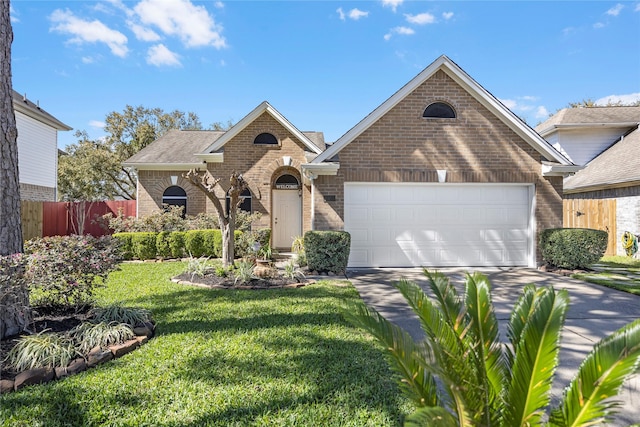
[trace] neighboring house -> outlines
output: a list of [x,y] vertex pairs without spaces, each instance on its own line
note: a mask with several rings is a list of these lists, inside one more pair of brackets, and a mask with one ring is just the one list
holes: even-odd
[[351,233],[350,266],[532,266],[541,261],[537,247],[537,233],[542,229],[562,226],[562,175],[576,171],[576,166],[516,116],[447,57],[443,55],[325,150],[322,134],[301,132],[265,101],[227,132],[201,131],[171,131],[126,161],[125,165],[138,168],[138,216],[146,215],[173,201],[186,202],[187,214],[213,210],[208,201],[180,175],[190,168],[207,168],[224,183],[232,170],[240,171],[249,183],[251,200],[249,210],[263,212],[261,226],[272,227],[272,246],[279,248],[288,248],[293,237],[309,230],[345,230]]
[[17,130],[18,160],[21,199],[31,201],[56,201],[57,189],[58,141],[57,131],[68,131],[72,129],[41,108],[38,103],[34,103],[14,90],[13,95],[13,105],[15,114]]
[[605,229],[610,232],[608,254],[625,255],[621,237],[626,230],[636,235],[640,234],[640,128],[640,107],[623,106],[575,108],[563,109],[536,128],[540,134],[576,163],[586,167],[564,180],[565,218],[565,226],[587,226],[593,228]]

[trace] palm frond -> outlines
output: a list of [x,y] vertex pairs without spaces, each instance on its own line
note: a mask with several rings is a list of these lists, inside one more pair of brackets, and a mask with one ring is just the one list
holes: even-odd
[[464,315],[464,307],[461,299],[455,288],[451,283],[449,277],[440,272],[431,272],[423,267],[423,273],[428,279],[428,283],[438,302],[438,305],[443,314],[446,321],[452,325],[457,332],[461,327],[462,318]]
[[440,404],[433,375],[425,367],[433,366],[433,358],[429,353],[428,348],[419,348],[409,334],[401,328],[387,320],[374,309],[361,304],[353,305],[344,312],[345,317],[353,324],[364,329],[376,338],[378,342],[384,346],[387,358],[393,370],[399,374],[401,378],[400,384],[410,398],[419,406],[436,406]]
[[439,369],[437,376],[445,386],[444,390],[448,395],[446,401],[451,403],[451,407],[461,421],[461,425],[468,421],[483,416],[479,410],[482,406],[482,397],[481,386],[477,384],[477,365],[473,349],[466,345],[462,338],[466,332],[466,327],[463,321],[457,331],[455,325],[447,321],[446,316],[439,308],[424,292],[417,284],[406,280],[401,280],[394,285],[401,293],[418,316],[426,336],[426,340],[432,351]]
[[522,330],[522,336],[518,342],[512,369],[511,381],[508,386],[506,400],[509,404],[505,409],[505,425],[512,426],[538,425],[550,400],[550,391],[553,377],[558,361],[560,333],[563,326],[568,306],[568,294],[566,290],[556,291],[552,288],[539,288],[536,293],[533,303],[533,308]]
[[606,338],[597,343],[582,363],[576,375],[564,392],[560,406],[552,411],[551,418],[552,424],[563,426],[581,426],[606,424],[607,419],[613,415],[618,402],[610,399],[618,394],[622,385],[627,378],[634,374],[640,362],[640,319],[628,324]]
[[454,416],[443,407],[422,407],[417,410],[406,418],[404,424],[405,427],[423,427],[427,426],[432,427],[451,427],[460,426],[460,425]]
[[[498,411],[491,411],[501,394],[506,375],[506,367],[503,361],[502,345],[499,339],[499,330],[498,323],[491,297],[491,286],[486,276],[479,273],[467,276],[466,283],[465,304],[469,321],[469,339],[465,340],[470,348],[474,348],[479,369],[477,383],[481,385],[484,403],[482,410],[487,418]],[[490,419],[485,419],[486,424],[490,423]]]
[[505,349],[506,360],[509,367],[506,373],[508,382],[509,382],[515,355],[514,353],[523,334],[522,333],[533,308],[536,295],[536,287],[532,284],[524,286],[522,293],[517,300],[511,313],[509,322],[507,326],[507,335],[512,347],[506,346]]

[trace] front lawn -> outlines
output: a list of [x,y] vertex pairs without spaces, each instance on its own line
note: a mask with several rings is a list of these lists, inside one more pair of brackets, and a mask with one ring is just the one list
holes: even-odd
[[640,295],[640,259],[622,256],[608,256],[602,258],[599,262],[591,267],[595,271],[586,273],[575,274],[571,277],[589,282],[609,287],[638,295]]
[[251,425],[304,426],[384,426],[399,425],[404,414],[411,412],[410,403],[401,396],[380,349],[369,336],[345,322],[340,312],[346,301],[359,299],[353,286],[335,286],[330,281],[299,288],[251,291],[203,289],[174,284],[168,279],[184,270],[183,262],[123,264],[120,270],[111,274],[106,287],[99,291],[100,304],[116,302],[150,309],[157,323],[156,336],[141,348],[127,355],[72,377],[0,396],[0,425],[31,426],[121,425],[130,426],[246,426]]

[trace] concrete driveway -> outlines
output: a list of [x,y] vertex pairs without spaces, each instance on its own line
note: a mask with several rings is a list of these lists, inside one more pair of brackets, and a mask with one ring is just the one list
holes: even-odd
[[[557,289],[567,289],[571,301],[561,342],[560,365],[556,373],[553,390],[554,396],[560,396],[564,388],[572,378],[583,359],[598,341],[628,323],[640,317],[640,297],[601,286],[534,269],[496,269],[478,268],[473,270],[455,269],[438,269],[449,276],[462,295],[466,271],[480,271],[489,277],[493,287],[492,298],[500,322],[502,339],[506,340],[506,326],[511,310],[524,285],[532,283],[538,286],[551,285]],[[413,281],[428,291],[427,281],[420,268],[383,268],[379,269],[349,269],[347,275],[367,305],[372,306],[388,319],[406,330],[417,340],[423,337],[418,320],[399,293],[391,284],[403,277]],[[624,404],[612,426],[626,426],[640,422],[640,376],[636,376],[625,385],[620,397]]]

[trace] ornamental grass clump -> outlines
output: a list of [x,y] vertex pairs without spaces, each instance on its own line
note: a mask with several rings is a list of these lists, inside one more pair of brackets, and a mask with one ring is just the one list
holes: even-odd
[[17,371],[21,371],[38,368],[52,368],[60,366],[65,367],[69,364],[69,362],[79,355],[72,340],[67,335],[49,332],[45,330],[40,333],[23,337],[19,339],[17,344],[9,351],[6,362]]
[[106,348],[113,345],[121,344],[129,340],[133,339],[135,335],[132,329],[128,324],[113,322],[105,322],[93,323],[87,322],[81,324],[69,332],[69,336],[73,341],[78,349],[82,354],[86,354],[95,347]]
[[445,275],[424,270],[435,298],[430,297],[416,284],[403,279],[395,285],[418,316],[426,338],[423,342],[415,342],[407,332],[387,320],[375,310],[359,303],[344,315],[373,335],[384,347],[390,364],[399,376],[401,389],[419,408],[404,421],[407,426],[583,426],[604,425],[611,421],[617,407],[616,398],[624,381],[637,371],[640,360],[640,318],[598,342],[584,360],[556,406],[551,407],[551,386],[558,363],[560,337],[569,304],[567,291],[526,285],[511,314],[507,327],[508,344],[500,343],[497,317],[491,300],[489,279],[480,274],[467,275],[465,296],[460,296]]
[[91,313],[95,322],[102,322],[109,323],[114,322],[127,324],[133,327],[149,322],[152,320],[151,312],[146,309],[134,307],[128,307],[117,304],[112,304],[107,306],[94,308]]

